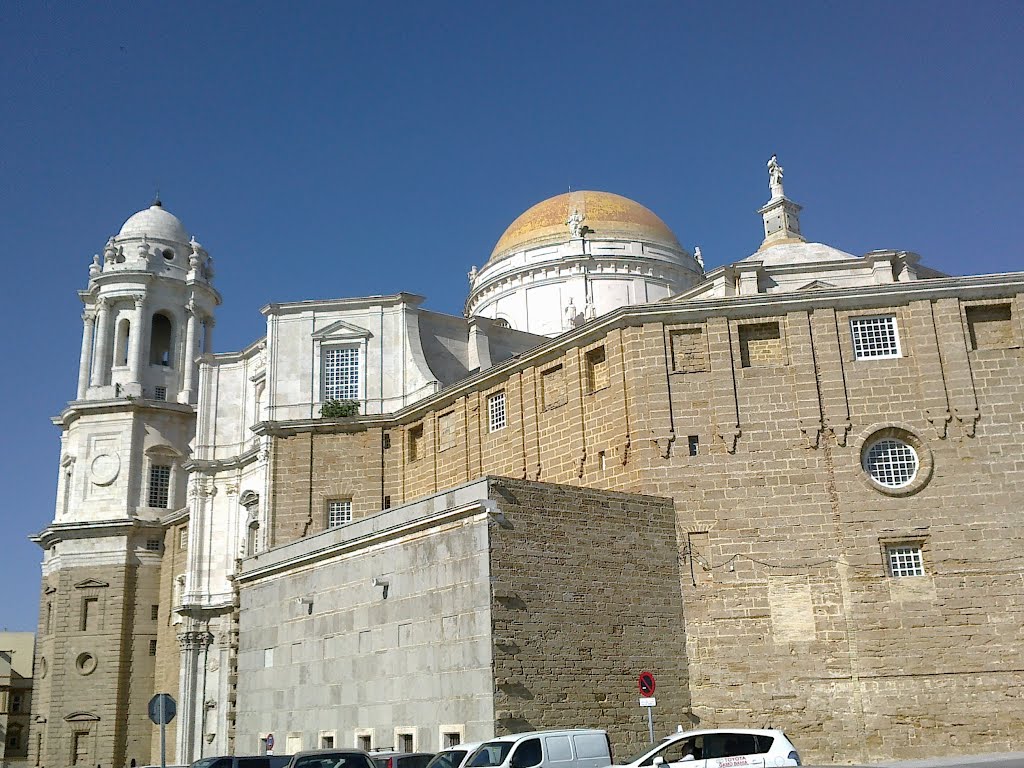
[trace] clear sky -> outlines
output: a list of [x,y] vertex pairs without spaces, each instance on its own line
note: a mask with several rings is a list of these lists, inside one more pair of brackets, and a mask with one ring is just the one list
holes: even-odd
[[425,294],[429,308],[461,314],[470,265],[482,265],[507,224],[534,203],[572,188],[609,190],[633,198],[660,215],[689,250],[699,244],[709,268],[747,256],[762,239],[757,208],[769,199],[765,162],[775,152],[786,170],[786,193],[805,207],[801,223],[806,236],[857,254],[881,247],[918,251],[929,266],[956,274],[1021,270],[1024,3],[528,2],[134,3],[0,2],[0,236],[8,275],[3,282],[2,391],[6,437],[0,448],[0,629],[35,629],[41,551],[26,539],[53,518],[60,432],[48,422],[74,394],[81,337],[80,300],[91,258],[127,217],[159,196],[215,258],[223,303],[216,322],[215,349],[236,350],[263,335],[258,308],[269,302],[407,292]]

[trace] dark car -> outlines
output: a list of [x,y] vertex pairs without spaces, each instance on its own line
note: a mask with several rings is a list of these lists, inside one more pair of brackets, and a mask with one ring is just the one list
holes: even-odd
[[298,752],[292,756],[287,768],[378,768],[366,752],[356,749],[322,749]]
[[260,756],[220,756],[206,757],[192,763],[190,768],[285,768],[291,759],[290,755],[264,755]]

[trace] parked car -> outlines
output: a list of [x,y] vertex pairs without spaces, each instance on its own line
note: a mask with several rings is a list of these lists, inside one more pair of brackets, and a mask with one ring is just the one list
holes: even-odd
[[615,768],[658,768],[662,766],[666,768],[774,768],[784,766],[801,766],[801,760],[795,747],[782,731],[775,729],[708,729],[675,733],[626,762],[620,764]]
[[606,730],[574,729],[530,732],[499,737],[483,743],[470,759],[468,765],[472,768],[603,768],[612,762],[611,744]]
[[288,755],[263,755],[261,756],[215,756],[202,758],[192,763],[190,768],[285,768],[292,757]]
[[295,753],[288,763],[287,768],[378,768],[367,753],[358,749],[327,749],[303,751]]
[[426,768],[464,768],[477,749],[482,746],[483,742],[471,742],[457,745],[453,747],[447,748],[439,752],[431,759]]
[[425,768],[434,756],[434,753],[419,752],[375,751],[369,755],[378,768]]

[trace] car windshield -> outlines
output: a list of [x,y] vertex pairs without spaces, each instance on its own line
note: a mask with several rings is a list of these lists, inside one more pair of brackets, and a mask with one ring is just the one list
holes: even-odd
[[229,757],[212,757],[198,760],[191,764],[191,768],[229,768],[233,760]]
[[425,768],[458,768],[467,755],[467,750],[457,749],[450,749],[440,752],[431,759]]
[[498,766],[502,764],[514,745],[514,742],[488,742],[481,746],[472,759],[470,763],[471,768],[486,768],[492,766]]

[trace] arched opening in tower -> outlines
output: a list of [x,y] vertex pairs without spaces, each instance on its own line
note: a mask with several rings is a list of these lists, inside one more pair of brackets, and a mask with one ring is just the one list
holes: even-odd
[[173,365],[171,353],[172,346],[173,326],[171,320],[165,315],[161,313],[155,313],[152,319],[152,324],[150,350],[150,364],[169,367]]

